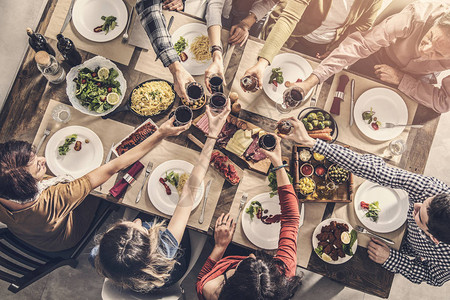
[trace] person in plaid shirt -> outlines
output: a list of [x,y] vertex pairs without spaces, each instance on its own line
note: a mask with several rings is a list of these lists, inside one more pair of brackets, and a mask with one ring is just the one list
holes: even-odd
[[146,0],[138,0],[136,4],[136,9],[140,17],[143,26],[148,35],[153,48],[156,54],[161,60],[165,68],[168,67],[173,77],[175,90],[180,97],[187,99],[188,97],[186,93],[185,87],[187,83],[195,81],[191,75],[185,70],[181,64],[180,59],[171,41],[171,37],[167,29],[165,19],[162,13],[163,5],[172,11],[172,2],[175,3],[178,1]]
[[406,241],[400,251],[392,249],[378,239],[372,239],[368,246],[368,254],[370,259],[380,264],[389,271],[401,274],[414,283],[426,282],[431,285],[441,286],[450,279],[450,187],[436,178],[416,174],[400,169],[387,166],[382,158],[372,155],[361,155],[338,145],[332,145],[318,139],[316,140],[310,137],[302,123],[294,118],[288,118],[295,128],[290,135],[279,135],[282,137],[310,147],[313,151],[325,155],[328,159],[358,176],[381,185],[405,190],[408,194],[410,203],[407,219]]

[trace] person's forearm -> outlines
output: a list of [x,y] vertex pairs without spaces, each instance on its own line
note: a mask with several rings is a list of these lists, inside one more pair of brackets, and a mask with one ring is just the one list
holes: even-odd
[[256,16],[252,13],[249,13],[249,15],[239,22],[244,25],[250,30],[251,27],[255,24],[257,20]]
[[195,190],[199,187],[208,169],[212,152],[215,144],[216,140],[211,138],[207,138],[207,139],[201,153],[198,161],[194,167],[187,183],[186,184],[188,187]]
[[[215,25],[208,28],[208,33],[209,41],[211,46],[221,46],[221,26],[217,25]],[[223,56],[221,51],[214,51],[213,55],[212,53],[212,58],[214,62],[224,63],[223,62]]]
[[107,180],[113,175],[119,171],[129,166],[133,163],[141,158],[157,145],[161,141],[166,137],[161,134],[158,130],[155,133],[143,141],[143,142],[116,158],[94,170],[87,174],[90,182],[91,182],[92,188],[95,188],[103,183]]
[[210,255],[210,259],[217,262],[218,261],[223,258],[223,256],[226,250],[226,247],[221,247],[216,245],[213,249]]

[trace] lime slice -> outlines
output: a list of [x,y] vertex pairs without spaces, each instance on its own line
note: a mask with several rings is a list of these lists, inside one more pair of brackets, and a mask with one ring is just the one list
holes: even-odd
[[112,105],[114,105],[118,103],[119,103],[120,99],[119,95],[117,93],[113,92],[112,92],[107,95],[107,102]]
[[342,232],[341,237],[341,239],[342,243],[347,244],[349,244],[351,239],[350,236],[351,235],[347,232]]
[[105,67],[101,67],[103,68],[100,68],[98,72],[96,73],[98,73],[98,77],[101,79],[105,79],[109,77],[109,69]]
[[323,261],[327,262],[331,262],[332,260],[332,258],[328,255],[325,253],[323,253],[321,257],[323,260]]

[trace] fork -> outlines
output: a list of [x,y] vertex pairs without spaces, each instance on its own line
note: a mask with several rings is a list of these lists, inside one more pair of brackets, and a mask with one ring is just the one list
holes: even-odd
[[384,124],[384,128],[392,128],[402,126],[414,128],[421,128],[425,125],[421,125],[405,124],[396,124],[387,122]]
[[39,151],[42,146],[44,141],[46,138],[46,137],[50,135],[51,131],[50,127],[47,127],[45,130],[43,135],[36,148],[36,153],[37,155]]
[[128,32],[131,21],[134,11],[134,6],[133,8],[132,6],[131,11],[128,18],[127,23],[125,30],[125,32],[122,37],[122,43],[126,43],[127,42],[129,37]]
[[240,201],[239,210],[238,215],[236,219],[236,224],[238,224],[239,218],[242,210],[244,206],[247,201],[248,195],[247,193],[243,193],[242,197]]
[[391,245],[394,245],[395,243],[395,242],[391,240],[380,236],[374,233],[370,232],[363,227],[362,227],[358,225],[356,227],[355,225],[355,230],[361,233],[371,235]]

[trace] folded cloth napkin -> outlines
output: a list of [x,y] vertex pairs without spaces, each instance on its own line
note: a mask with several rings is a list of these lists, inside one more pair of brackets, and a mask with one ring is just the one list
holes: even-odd
[[144,165],[139,161],[138,161],[133,164],[133,165],[120,181],[115,184],[109,191],[114,198],[120,198],[122,194],[123,194],[127,187],[129,185],[135,181],[135,176],[143,169]]

